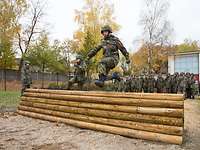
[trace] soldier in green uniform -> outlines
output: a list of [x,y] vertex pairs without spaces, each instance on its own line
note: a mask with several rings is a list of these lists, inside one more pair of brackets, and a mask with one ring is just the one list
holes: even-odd
[[171,85],[172,75],[168,74],[167,75],[165,81],[165,89],[166,93],[171,93],[172,89],[171,91]]
[[155,80],[153,75],[151,75],[153,74],[149,75],[148,84],[148,92],[150,93],[154,93],[155,89],[154,91],[155,87]]
[[125,85],[124,90],[126,92],[131,92],[131,87],[132,81],[130,76],[127,76],[125,82],[124,87]]
[[183,72],[181,73],[180,74],[178,78],[178,93],[181,94],[185,94],[185,90],[186,84],[185,74]]
[[156,81],[156,85],[157,93],[163,93],[164,91],[164,80],[161,74],[159,74],[157,80]]
[[195,79],[194,73],[193,75],[192,73],[190,78],[191,82],[191,98],[194,99],[195,99],[195,95],[198,95],[198,83]]
[[177,95],[179,83],[179,73],[177,71],[174,75],[173,82],[173,93],[176,93]]
[[[121,42],[117,37],[111,34],[112,33],[112,29],[107,25],[103,27],[102,26],[101,33],[103,36],[103,38],[98,46],[97,46],[88,53],[88,60],[92,58],[94,56],[102,49],[103,49],[103,57],[99,63],[98,66],[98,73],[99,79],[95,81],[95,84],[98,86],[103,87],[104,83],[104,81],[108,79],[107,75],[111,69],[115,68],[119,61],[119,49],[123,55],[124,55],[126,59],[126,63],[130,63],[129,56],[129,54],[126,49]],[[113,76],[113,78],[118,78],[117,76]]]
[[21,81],[22,85],[21,94],[22,96],[24,92],[28,87],[29,89],[32,83],[32,81],[30,69],[30,63],[28,61],[24,61],[23,64],[21,71]]
[[119,89],[120,85],[120,81],[124,79],[121,78],[121,75],[117,72],[115,72],[112,74],[116,73],[117,76],[119,76],[119,79],[113,79],[113,87],[114,89],[113,90],[117,92],[121,91],[119,90],[120,88]]
[[149,77],[146,75],[144,75],[143,84],[143,89],[144,93],[147,93],[148,91],[148,83]]
[[187,98],[191,98],[191,79],[190,74],[188,71],[186,74],[186,80],[185,93],[185,97]]
[[138,87],[139,91],[137,92],[142,92],[143,90],[143,86],[144,82],[143,77],[141,74],[139,77],[139,86]]
[[137,84],[136,86],[137,82],[136,77],[134,74],[131,78],[131,79],[130,83],[131,81],[130,85],[131,83],[130,89],[131,87],[130,91],[132,92],[136,92]]
[[85,72],[86,74],[86,65],[84,61],[83,62],[83,57],[81,55],[77,55],[76,58],[77,59],[73,62],[74,64],[74,74],[73,78],[72,78],[69,80],[67,89],[69,90],[74,83],[78,83],[78,86],[80,90],[83,90],[83,86],[86,79]]
[[126,83],[125,78],[122,78],[119,82],[118,92],[125,92],[125,81]]

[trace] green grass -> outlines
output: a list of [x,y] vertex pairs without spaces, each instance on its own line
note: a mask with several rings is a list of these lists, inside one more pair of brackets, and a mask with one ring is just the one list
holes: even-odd
[[6,91],[6,92],[4,91],[0,91],[0,107],[5,107],[3,106],[8,107],[16,107],[18,104],[20,100],[20,92]]

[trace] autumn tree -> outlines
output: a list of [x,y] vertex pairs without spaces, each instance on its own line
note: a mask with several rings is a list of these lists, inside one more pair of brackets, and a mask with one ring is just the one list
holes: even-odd
[[15,53],[13,45],[14,39],[19,28],[18,24],[17,26],[16,23],[16,22],[21,15],[25,12],[26,8],[26,1],[24,0],[1,0],[0,3],[0,66],[3,70],[4,74],[4,88],[6,91],[6,71],[7,69],[11,69],[15,64]]
[[[165,45],[159,46],[161,45],[156,45],[153,47],[152,58],[152,64],[151,69],[152,69],[154,73],[167,73],[168,65],[168,54],[174,53],[176,50],[177,46],[173,45]],[[142,45],[137,52],[131,55],[132,63],[133,61],[133,72],[137,73],[135,74],[140,74],[146,72],[146,74],[149,70],[148,65],[148,46],[144,45]]]
[[153,55],[154,48],[155,46],[159,46],[161,47],[164,45],[170,45],[171,41],[171,37],[173,30],[171,26],[169,21],[167,19],[167,14],[169,6],[169,2],[168,1],[158,0],[144,0],[144,8],[141,15],[140,24],[142,27],[144,32],[143,33],[143,42],[146,47],[147,51],[148,71],[152,70],[153,60],[152,62],[154,56]]
[[12,68],[15,64],[15,54],[12,50],[12,42],[4,37],[4,39],[1,39],[0,42],[0,68],[3,69],[4,79],[4,89],[6,92],[7,88],[6,83],[7,81],[7,77],[6,79],[7,73],[7,69],[12,69]]
[[[99,43],[101,39],[101,35],[100,32],[102,26],[108,24],[112,27],[113,31],[118,31],[120,27],[117,23],[114,16],[113,17],[114,12],[114,8],[110,1],[106,0],[85,0],[85,4],[83,8],[80,10],[76,10],[75,13],[75,20],[79,26],[77,31],[75,31],[73,41],[75,43],[74,46],[76,46],[71,48],[77,53],[79,53],[86,57],[87,53]],[[97,60],[99,60],[102,54],[100,53],[92,60],[94,61],[90,67],[94,68],[96,65]]]

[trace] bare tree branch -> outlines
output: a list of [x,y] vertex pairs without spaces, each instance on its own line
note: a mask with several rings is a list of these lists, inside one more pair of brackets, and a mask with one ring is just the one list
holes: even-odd
[[143,40],[145,41],[148,51],[148,57],[149,71],[151,68],[152,62],[153,46],[157,45],[162,46],[168,43],[169,43],[172,30],[169,22],[166,18],[166,14],[168,9],[169,4],[167,1],[159,0],[144,0],[145,2],[145,8],[142,13],[142,17],[141,18],[140,23],[143,27]]
[[[40,33],[42,32],[39,26],[40,21],[43,15],[44,15],[43,11],[46,4],[46,3],[41,4],[41,0],[37,0],[37,2],[35,3],[32,1],[31,0],[29,10],[30,14],[27,13],[24,17],[25,18],[26,18],[30,17],[30,21],[27,26],[21,26],[21,32],[18,32],[18,45],[21,52],[22,57],[24,56],[23,55],[27,53],[31,44],[32,40],[36,34]],[[19,69],[21,69],[21,64],[22,66],[23,57],[21,60],[21,61]]]

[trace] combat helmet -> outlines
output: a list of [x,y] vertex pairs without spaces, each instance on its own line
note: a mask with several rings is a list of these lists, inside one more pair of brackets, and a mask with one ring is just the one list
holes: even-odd
[[103,31],[107,31],[111,33],[112,33],[112,28],[108,25],[106,25],[101,28],[101,33],[105,32]]
[[24,65],[30,65],[30,62],[27,60],[25,60],[24,63]]

